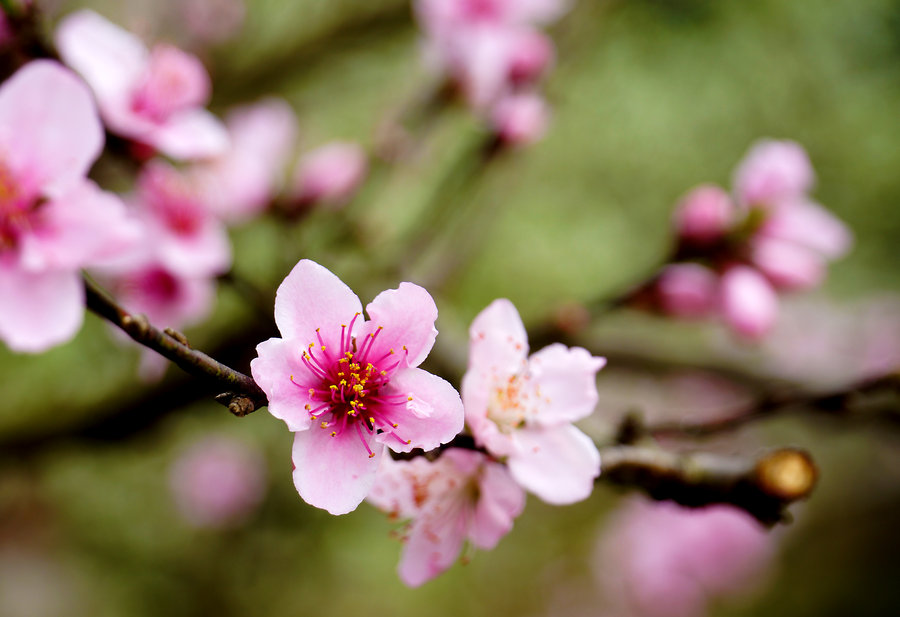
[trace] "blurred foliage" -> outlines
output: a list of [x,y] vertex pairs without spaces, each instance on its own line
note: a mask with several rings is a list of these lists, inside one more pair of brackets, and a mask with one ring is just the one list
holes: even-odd
[[[758,0],[584,0],[553,30],[560,56],[547,88],[555,110],[552,129],[545,142],[505,155],[484,171],[448,182],[482,136],[478,120],[458,109],[437,116],[417,154],[394,169],[378,166],[360,198],[341,214],[316,213],[296,229],[265,220],[234,231],[237,273],[272,290],[299,255],[315,259],[333,269],[366,300],[398,280],[370,276],[368,265],[399,260],[403,276],[435,285],[444,332],[456,333],[494,297],[509,297],[533,324],[566,302],[614,295],[652,273],[668,251],[669,215],[678,197],[700,181],[729,185],[731,170],[752,142],[760,137],[791,138],[806,146],[820,179],[814,195],[850,224],[857,236],[856,251],[833,267],[825,293],[842,301],[900,289],[900,147],[900,4],[895,0]],[[290,435],[265,412],[238,421],[210,401],[182,408],[156,410],[164,419],[120,443],[58,440],[49,449],[0,451],[0,568],[7,580],[0,593],[57,593],[69,600],[38,614],[110,616],[300,614],[485,615],[599,614],[594,570],[593,546],[615,494],[600,488],[587,503],[552,509],[533,499],[501,545],[418,590],[405,589],[393,573],[401,545],[388,536],[391,525],[370,507],[336,519],[303,504],[290,484]],[[214,111],[271,93],[285,97],[299,113],[302,150],[334,138],[353,138],[371,146],[384,119],[433,84],[418,59],[417,35],[407,4],[400,0],[254,0],[240,36],[205,54],[215,81]],[[722,615],[887,615],[899,608],[896,521],[900,499],[900,469],[896,433],[816,423],[807,418],[779,421],[720,447],[749,453],[765,442],[787,443],[809,448],[823,468],[820,490],[798,514],[799,524],[783,531],[783,558],[766,593],[744,606],[722,605]],[[154,388],[135,379],[136,352],[109,337],[105,326],[90,315],[77,341],[38,357],[18,356],[0,348],[0,441],[13,445],[82,426],[118,412]],[[179,448],[208,431],[231,433],[259,445],[268,458],[272,481],[266,502],[248,526],[225,533],[193,531],[179,521],[168,493],[167,470]],[[628,315],[607,324],[610,345],[684,357],[714,366],[722,362],[721,343],[709,330]],[[214,319],[188,336],[197,348],[210,349],[249,328],[256,318],[235,291],[223,287]],[[125,25],[143,24],[140,31],[165,38],[167,3],[89,2]],[[442,233],[413,255],[410,234],[430,225]],[[246,371],[253,344],[238,352]],[[63,2],[54,19],[77,5]],[[615,372],[601,386],[616,388]]]

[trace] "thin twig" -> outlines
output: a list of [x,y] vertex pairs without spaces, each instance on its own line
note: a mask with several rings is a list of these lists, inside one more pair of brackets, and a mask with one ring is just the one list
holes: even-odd
[[250,376],[241,373],[219,362],[201,351],[193,349],[178,337],[155,328],[143,315],[132,315],[120,306],[92,281],[84,277],[87,307],[97,315],[109,321],[121,329],[138,343],[159,353],[190,374],[213,379],[229,390],[217,396],[216,400],[228,408],[231,412],[240,417],[248,414],[268,404],[266,395]]
[[[811,411],[831,415],[849,415],[859,410],[886,409],[888,414],[878,413],[877,417],[900,421],[900,400],[896,399],[900,391],[900,373],[892,373],[867,380],[850,388],[822,394],[813,394],[800,392],[788,393],[773,393],[720,419],[703,422],[673,422],[641,427],[637,432],[655,437],[686,437],[701,438],[735,430],[749,423],[795,410]],[[886,405],[877,404],[877,398],[884,394],[891,398]],[[876,417],[874,412],[869,416]]]

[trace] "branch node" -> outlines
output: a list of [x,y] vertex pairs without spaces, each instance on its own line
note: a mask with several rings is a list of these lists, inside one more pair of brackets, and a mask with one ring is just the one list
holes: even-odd
[[757,481],[764,492],[789,502],[808,497],[815,485],[818,477],[818,469],[809,454],[802,450],[787,448],[775,451],[765,456],[758,461],[754,471]]
[[230,412],[237,417],[243,417],[255,411],[257,407],[251,398],[243,395],[232,392],[227,392],[219,394],[215,398],[216,401],[227,407]]
[[181,332],[169,327],[164,328],[164,333],[178,342],[187,348],[191,348],[190,344],[186,336]]

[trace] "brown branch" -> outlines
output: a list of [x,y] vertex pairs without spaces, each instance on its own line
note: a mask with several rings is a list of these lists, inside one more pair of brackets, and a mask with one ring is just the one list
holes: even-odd
[[616,446],[601,450],[602,471],[598,480],[621,486],[639,488],[656,500],[670,500],[687,507],[700,507],[715,504],[730,504],[746,511],[762,523],[769,526],[790,520],[785,508],[795,501],[808,497],[816,483],[819,471],[808,452],[789,448],[773,450],[756,459],[728,457],[702,453],[678,454],[661,450],[631,446]]
[[159,353],[190,374],[213,379],[229,390],[216,396],[216,400],[237,416],[241,417],[269,404],[266,395],[251,377],[228,367],[202,352],[191,348],[182,336],[171,331],[161,331],[150,324],[144,315],[132,315],[120,306],[92,281],[84,277],[87,307],[96,314],[117,326],[138,343]]

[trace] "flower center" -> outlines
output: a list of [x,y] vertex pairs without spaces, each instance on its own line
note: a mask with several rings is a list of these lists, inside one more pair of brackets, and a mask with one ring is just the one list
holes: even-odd
[[520,427],[536,415],[537,411],[533,404],[537,397],[532,395],[527,382],[531,380],[529,374],[509,376],[508,381],[495,387],[488,405],[487,417],[496,424],[501,433],[508,434]]
[[7,166],[0,159],[0,252],[15,248],[21,235],[30,229],[32,221],[30,221],[32,206],[35,202],[20,185]]
[[[312,378],[298,383],[291,375],[291,382],[306,391],[309,399],[304,408],[321,429],[330,430],[330,437],[339,437],[349,430],[355,432],[371,457],[375,456],[369,444],[372,437],[382,433],[390,434],[403,444],[409,444],[410,440],[398,436],[399,421],[413,398],[407,394],[390,392],[389,382],[404,361],[392,349],[379,355],[372,353],[374,343],[383,330],[381,326],[364,336],[361,344],[353,334],[354,325],[360,314],[356,313],[348,325],[342,325],[338,350],[329,349],[317,328],[316,333],[317,341],[310,342],[302,355],[302,360]],[[408,353],[404,346],[403,353]]]

